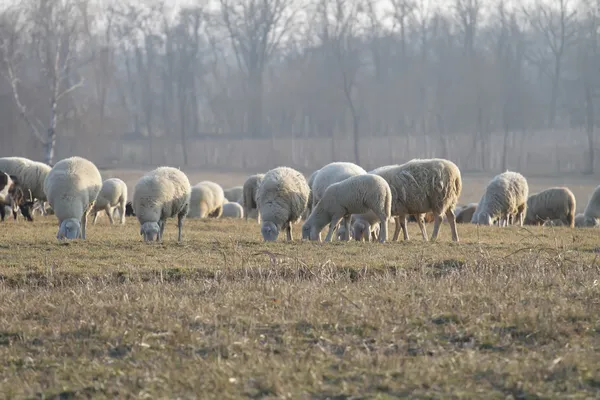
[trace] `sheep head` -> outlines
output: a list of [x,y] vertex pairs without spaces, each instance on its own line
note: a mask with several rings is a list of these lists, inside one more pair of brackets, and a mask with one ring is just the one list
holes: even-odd
[[145,242],[158,241],[160,238],[160,225],[156,222],[146,222],[140,226],[140,235],[143,235]]
[[369,238],[368,236],[370,232],[370,230],[366,223],[363,221],[356,221],[353,226],[353,235],[356,241],[360,241],[364,239],[369,242]]
[[278,237],[279,233],[279,229],[275,223],[268,221],[263,221],[262,225],[261,230],[262,235],[265,241],[276,241]]
[[481,212],[477,215],[475,223],[479,225],[484,225],[491,226],[493,223],[491,216],[486,212]]
[[57,235],[57,239],[61,240],[66,239],[72,240],[73,239],[77,239],[81,237],[81,228],[80,221],[74,218],[64,219],[60,224],[59,229]]

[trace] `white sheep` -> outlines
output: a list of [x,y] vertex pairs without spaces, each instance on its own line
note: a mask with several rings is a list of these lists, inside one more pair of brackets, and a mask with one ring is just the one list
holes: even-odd
[[10,175],[14,175],[18,178],[19,184],[26,194],[29,190],[34,199],[38,199],[42,204],[42,211],[43,215],[47,215],[44,205],[47,199],[44,190],[44,183],[47,176],[51,169],[49,165],[22,157],[4,157],[0,159],[0,170],[5,172]]
[[491,180],[479,202],[476,210],[470,222],[481,225],[492,225],[497,218],[500,226],[506,226],[512,213],[523,227],[524,217],[527,211],[528,187],[526,179],[519,173],[507,171],[498,175]]
[[247,178],[243,186],[243,195],[242,204],[244,208],[244,213],[246,221],[250,216],[255,215],[259,224],[261,222],[261,218],[260,211],[258,207],[257,199],[257,195],[260,184],[265,174],[256,174]]
[[[314,181],[311,188],[312,200],[311,212],[322,197],[327,188],[331,185],[342,181],[350,177],[366,174],[367,172],[361,167],[353,163],[347,162],[335,162],[328,164],[319,170],[314,177]],[[343,227],[344,225],[342,240],[349,240],[350,224],[350,216],[348,215],[344,220]]]
[[380,232],[380,218],[372,211],[362,214],[354,214],[351,219],[352,235],[356,241],[374,241],[378,239]]
[[102,187],[92,210],[93,222],[95,225],[100,211],[104,210],[108,217],[111,225],[113,222],[113,211],[118,210],[120,218],[120,224],[125,224],[125,211],[128,194],[127,186],[123,180],[116,178],[110,178],[103,182]]
[[236,202],[241,203],[243,199],[243,186],[237,186],[224,190],[224,197],[230,202]]
[[470,203],[462,207],[458,207],[455,211],[456,219],[456,223],[470,223],[473,216],[477,208],[478,203]]
[[233,218],[240,219],[244,217],[244,210],[242,206],[238,203],[236,202],[228,202],[224,204],[223,203],[223,207],[222,218]]
[[284,167],[278,167],[267,172],[262,179],[257,194],[257,204],[260,211],[262,222],[261,232],[265,241],[275,241],[281,230],[287,231],[287,240],[293,240],[292,231],[292,224],[298,222],[306,208],[310,191],[305,177],[300,173],[292,168]]
[[134,210],[141,227],[140,232],[146,242],[154,240],[158,241],[162,239],[167,218],[178,217],[178,241],[181,242],[183,222],[188,212],[191,194],[191,185],[186,175],[178,169],[170,167],[159,167],[140,178],[136,184],[132,204]]
[[322,229],[329,223],[329,230],[325,241],[330,242],[334,231],[341,219],[350,218],[351,214],[362,214],[372,211],[380,221],[381,229],[379,241],[384,243],[387,238],[387,225],[391,214],[392,194],[389,185],[382,177],[371,174],[364,174],[351,177],[329,186],[302,227],[303,238],[313,240],[321,240],[320,235]]
[[583,213],[585,217],[599,219],[600,217],[600,185],[593,192]]
[[86,233],[87,217],[93,206],[102,186],[102,178],[96,166],[90,161],[80,157],[71,157],[57,162],[47,175],[44,184],[44,193],[59,222],[58,239],[74,239],[79,238],[86,239]]
[[406,215],[418,215],[417,222],[422,234],[423,240],[428,240],[424,222],[424,214],[431,211],[434,216],[434,227],[431,239],[436,240],[444,213],[450,225],[453,241],[459,241],[455,220],[454,210],[462,190],[462,182],[460,170],[453,162],[443,159],[414,159],[404,164],[382,167],[370,172],[384,178],[388,183],[392,192],[392,213],[396,221],[396,226],[393,240],[397,240],[401,229],[403,230],[404,240],[409,240],[408,232],[406,228]]
[[588,227],[595,228],[600,227],[600,222],[597,218],[585,216],[583,213],[580,213],[575,216],[574,222],[574,226],[578,228],[590,228]]
[[223,203],[225,198],[223,189],[217,183],[209,181],[203,181],[191,187],[191,195],[188,215],[186,216],[189,218],[205,218],[209,217],[214,218],[218,218],[221,216]]
[[[538,225],[542,224],[547,220],[560,220],[567,226],[574,227],[574,222],[576,211],[576,200],[572,191],[565,187],[554,187],[529,196],[527,202],[527,209],[524,223],[530,225]],[[557,226],[555,222],[553,226]]]

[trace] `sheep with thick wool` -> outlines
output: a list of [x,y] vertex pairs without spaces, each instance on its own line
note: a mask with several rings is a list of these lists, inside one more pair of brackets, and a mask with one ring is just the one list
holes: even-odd
[[368,242],[377,240],[380,234],[381,229],[380,218],[372,211],[362,214],[354,214],[351,219],[352,236],[357,241],[364,241]]
[[133,209],[140,224],[140,233],[146,242],[162,239],[167,218],[178,217],[178,241],[181,242],[183,222],[188,212],[191,194],[191,185],[186,175],[178,169],[170,167],[159,167],[140,178],[136,184],[132,203]]
[[44,193],[59,222],[58,239],[86,239],[86,228],[88,214],[92,209],[102,186],[102,178],[96,166],[90,161],[80,157],[71,157],[57,162],[47,175],[44,184]]
[[120,218],[120,225],[125,223],[127,196],[128,198],[128,191],[127,186],[123,180],[116,178],[111,178],[104,181],[93,208],[92,210],[93,220],[93,224],[96,224],[98,216],[101,211],[105,211],[111,225],[114,224],[113,215],[113,211],[118,210]]
[[264,176],[260,184],[257,195],[257,204],[260,211],[262,221],[261,232],[265,241],[275,241],[282,229],[287,232],[287,240],[292,240],[292,224],[297,223],[306,209],[310,190],[305,177],[300,173],[292,168],[284,167],[278,167],[267,172]]
[[230,202],[236,202],[241,204],[243,200],[243,186],[237,186],[230,188],[223,191],[225,199],[226,199]]
[[492,225],[495,220],[499,220],[499,226],[505,226],[508,222],[511,215],[515,215],[516,220],[523,226],[524,218],[527,211],[528,187],[527,180],[518,172],[507,171],[496,176],[489,182],[473,216],[471,222],[480,225]]
[[[333,162],[323,167],[315,174],[311,192],[312,198],[311,212],[322,197],[327,188],[331,185],[342,181],[350,177],[366,174],[367,172],[361,167],[353,163],[347,162]],[[343,228],[342,233],[343,233],[342,240],[348,240],[350,231],[350,217],[349,215],[344,218]]]
[[473,216],[477,208],[478,203],[470,203],[462,207],[458,207],[455,211],[456,217],[456,223],[470,223]]
[[259,224],[261,221],[261,217],[260,212],[257,201],[257,195],[259,187],[263,178],[264,178],[264,174],[256,174],[247,178],[243,186],[242,203],[244,210],[245,219],[247,220],[251,215],[255,215]]
[[453,162],[443,159],[414,159],[404,164],[382,167],[371,172],[384,178],[390,186],[393,198],[392,205],[392,215],[396,217],[396,227],[393,240],[397,240],[401,229],[403,230],[405,240],[409,239],[406,227],[406,215],[418,214],[417,222],[421,231],[423,240],[428,240],[426,230],[421,215],[431,211],[434,216],[434,227],[431,239],[436,240],[444,213],[450,225],[453,241],[459,241],[455,220],[454,210],[462,190],[462,180],[460,170]]
[[222,207],[225,199],[223,190],[221,186],[214,182],[208,181],[203,181],[191,187],[191,195],[188,215],[186,216],[189,218],[219,218],[222,213]]
[[576,211],[576,200],[572,191],[565,187],[553,187],[529,196],[527,202],[527,208],[524,223],[528,225],[541,225],[547,220],[560,220],[567,226],[574,227],[574,222]]
[[47,176],[51,169],[49,165],[22,157],[4,157],[0,159],[0,169],[10,175],[15,176],[18,180],[20,186],[24,193],[31,192],[32,197],[39,200],[42,204],[42,214],[46,216],[45,203],[47,200],[44,190],[44,183]]
[[344,218],[349,218],[353,214],[364,214],[371,211],[379,218],[381,227],[379,241],[384,243],[387,238],[387,225],[391,214],[392,200],[392,195],[389,185],[382,177],[371,174],[364,174],[351,177],[329,186],[302,227],[303,238],[321,241],[320,234],[322,229],[329,223],[329,230],[325,240],[329,242],[339,222]]
[[244,210],[240,203],[234,202],[229,202],[226,198],[222,208],[222,213],[221,218],[227,218],[242,219],[244,216]]

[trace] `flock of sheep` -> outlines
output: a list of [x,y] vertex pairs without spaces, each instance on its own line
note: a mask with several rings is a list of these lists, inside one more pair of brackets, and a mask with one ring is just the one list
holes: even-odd
[[105,211],[112,225],[114,215],[118,211],[121,224],[125,223],[125,215],[135,215],[139,221],[141,234],[146,242],[162,240],[167,218],[178,218],[178,241],[181,241],[184,218],[255,217],[261,225],[261,233],[265,241],[275,241],[284,230],[288,241],[293,239],[292,226],[303,218],[302,238],[321,241],[321,230],[329,226],[325,241],[349,239],[385,242],[388,238],[388,222],[392,217],[396,223],[392,240],[397,241],[402,229],[404,239],[408,240],[407,219],[412,217],[419,226],[423,239],[428,241],[425,220],[434,222],[431,240],[436,240],[442,221],[448,221],[453,241],[459,241],[457,223],[472,223],[482,225],[527,224],[578,227],[600,227],[600,185],[594,192],[583,214],[575,215],[576,204],[574,195],[568,188],[555,187],[530,196],[526,179],[519,173],[507,171],[496,176],[488,184],[479,202],[457,207],[462,188],[461,172],[453,162],[443,159],[416,159],[400,165],[384,166],[368,172],[356,164],[345,162],[331,163],[316,171],[308,178],[292,168],[280,167],[248,177],[244,185],[224,190],[215,182],[205,181],[191,187],[188,177],[177,168],[160,167],[144,175],[135,185],[132,202],[127,204],[128,188],[122,180],[115,178],[102,181],[100,172],[92,162],[77,156],[58,161],[53,167],[21,157],[0,157],[0,213],[3,222],[7,212],[11,212],[16,220],[19,213],[31,222],[36,207],[46,216],[48,203],[59,222],[58,239],[85,239],[88,214],[93,216],[95,223],[99,213]]

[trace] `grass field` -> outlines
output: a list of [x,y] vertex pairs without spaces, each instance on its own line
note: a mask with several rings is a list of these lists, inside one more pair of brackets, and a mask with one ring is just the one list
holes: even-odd
[[460,244],[452,243],[448,226],[444,223],[437,243],[422,243],[416,224],[409,224],[412,241],[383,244],[351,243],[263,243],[256,222],[216,220],[187,220],[182,244],[176,244],[176,221],[168,221],[163,244],[142,244],[137,220],[129,217],[125,226],[109,226],[105,218],[88,229],[88,241],[56,242],[57,220],[51,215],[31,224],[8,222],[0,226],[0,398],[291,398],[295,399],[406,398],[484,398],[488,399],[599,398],[600,386],[600,230],[557,228],[478,228],[471,225],[459,225]]

